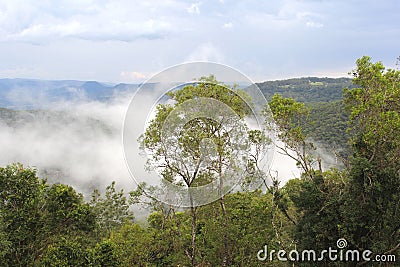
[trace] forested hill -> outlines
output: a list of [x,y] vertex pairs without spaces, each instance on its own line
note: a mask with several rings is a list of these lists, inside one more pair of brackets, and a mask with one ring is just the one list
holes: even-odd
[[319,148],[323,148],[331,151],[333,150],[343,156],[347,155],[349,147],[348,144],[348,135],[346,131],[349,115],[344,109],[342,101],[343,88],[354,88],[351,78],[330,78],[304,77],[302,78],[295,78],[283,80],[267,81],[257,84],[269,102],[274,94],[279,94],[285,97],[289,97],[299,102],[303,102],[309,110],[309,119],[302,126],[304,130],[313,142],[317,143]]
[[328,102],[340,100],[342,99],[342,90],[346,87],[350,88],[354,87],[350,78],[329,78],[307,77],[302,78],[295,78],[283,80],[267,81],[257,84],[267,99],[269,101],[275,93],[278,93],[285,97],[290,97],[300,102]]

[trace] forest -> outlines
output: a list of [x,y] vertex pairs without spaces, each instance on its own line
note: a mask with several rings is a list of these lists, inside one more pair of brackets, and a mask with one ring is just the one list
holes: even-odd
[[[228,105],[242,119],[251,111],[241,101],[241,97],[246,97],[240,88],[225,89],[213,76],[203,78],[204,83],[186,86],[168,94],[176,103],[159,104],[155,118],[150,123],[139,142],[143,148],[153,152],[151,161],[159,163],[160,172],[166,181],[189,188],[201,186],[212,181],[219,181],[222,191],[222,173],[236,172],[245,163],[245,168],[239,189],[220,195],[217,200],[205,205],[181,208],[158,201],[148,193],[155,189],[143,183],[135,190],[127,192],[118,189],[114,181],[105,188],[94,189],[90,196],[84,196],[70,185],[62,183],[53,183],[39,177],[35,168],[16,163],[0,168],[0,266],[245,266],[400,266],[400,70],[386,69],[381,62],[372,62],[368,56],[357,59],[352,79],[306,78],[266,82],[258,85],[268,101],[268,109],[272,112],[273,122],[265,118],[267,124],[272,127],[283,144],[278,150],[294,160],[301,171],[301,176],[281,185],[279,174],[261,170],[256,152],[271,142],[264,132],[247,130],[246,137],[255,154],[239,164],[232,148],[243,147],[243,133],[232,130],[230,136],[216,123],[205,118],[196,119],[186,125],[179,138],[171,138],[162,143],[161,126],[180,104],[191,99],[212,98]],[[191,173],[182,172],[181,165],[200,161],[205,138],[217,144],[208,165]],[[336,156],[341,163],[331,168],[325,168],[316,152],[320,145]],[[147,217],[139,220],[132,210],[132,206],[139,206],[151,211]],[[320,252],[332,248],[337,252],[337,258],[319,257]],[[168,143],[176,140],[182,146],[171,154]],[[299,255],[288,251],[308,251],[308,258],[294,257]],[[367,257],[354,258],[354,251],[369,252]],[[309,250],[315,250],[317,257],[313,260]],[[237,121],[231,120],[230,125],[235,130]],[[258,189],[253,184],[262,184]]]

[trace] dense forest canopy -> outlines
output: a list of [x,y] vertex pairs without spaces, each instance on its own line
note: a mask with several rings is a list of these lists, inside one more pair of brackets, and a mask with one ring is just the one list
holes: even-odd
[[[400,258],[400,118],[400,71],[387,69],[379,62],[372,62],[368,56],[357,60],[352,79],[306,78],[264,83],[260,85],[267,98],[274,117],[274,126],[279,137],[284,143],[278,150],[294,160],[302,171],[301,176],[281,186],[273,173],[258,173],[253,179],[273,179],[261,189],[232,192],[207,205],[185,209],[164,204],[148,196],[149,188],[143,183],[137,190],[129,192],[117,190],[114,181],[104,190],[94,190],[90,198],[85,198],[69,185],[58,183],[52,184],[38,177],[35,169],[16,163],[0,168],[0,261],[2,266],[356,266],[398,266]],[[219,130],[209,131],[215,124],[198,120],[186,126],[192,129],[182,136],[183,153],[194,158],[198,157],[200,137],[216,138],[219,158],[212,165],[215,169],[205,168],[196,181],[183,177],[188,186],[203,182],[221,173],[223,156],[229,158],[224,141],[229,141],[227,135],[214,136]],[[257,256],[267,245],[269,251],[312,250],[319,252],[329,248],[339,248],[344,250],[371,251],[370,259],[384,258],[390,261],[378,263],[362,259],[346,261],[331,260],[327,257],[316,263],[310,260],[282,261],[277,258],[260,260]],[[315,153],[315,140],[332,146],[332,152],[340,147],[347,152],[341,154],[346,164],[341,168],[324,169]],[[159,106],[159,115],[148,128],[142,142],[157,152],[153,155],[168,155],[159,144],[159,132],[155,126],[174,106]],[[171,96],[179,102],[202,94],[221,92],[216,85],[204,91],[201,85],[185,87]],[[130,208],[134,205],[140,205],[152,210],[145,223],[136,220]],[[249,138],[257,145],[264,139],[262,133],[248,131]],[[180,170],[171,165],[163,173],[166,180]],[[16,115],[17,111],[0,110],[8,117]],[[239,112],[246,113],[239,101],[234,102]],[[213,96],[226,101],[226,94]],[[258,166],[255,159],[249,166]]]
[[283,80],[269,81],[261,83],[257,83],[257,85],[261,90],[268,100],[270,100],[274,94],[278,93],[285,97],[290,97],[300,102],[328,102],[340,100],[342,99],[342,90],[347,87],[350,88],[355,87],[351,78],[328,78],[308,77],[303,78],[296,78]]

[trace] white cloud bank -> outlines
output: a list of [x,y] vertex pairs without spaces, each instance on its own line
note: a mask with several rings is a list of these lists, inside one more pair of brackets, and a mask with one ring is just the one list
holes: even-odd
[[376,1],[364,1],[362,5],[355,1],[317,1],[313,0],[259,1],[217,1],[139,0],[31,1],[21,1],[5,0],[0,2],[0,75],[27,78],[52,79],[73,79],[121,82],[123,71],[156,72],[189,59],[217,61],[234,67],[259,81],[294,76],[300,73],[307,76],[318,71],[329,72],[338,68],[344,73],[350,71],[356,59],[364,55],[369,55],[387,65],[393,65],[398,54],[400,28],[398,19],[399,1],[389,0],[382,4]]
[[12,122],[6,123],[3,119],[0,126],[0,166],[16,162],[20,162],[26,165],[38,168],[40,174],[52,182],[63,182],[76,186],[80,191],[87,192],[97,186],[103,188],[115,179],[118,185],[130,189],[135,187],[134,182],[130,177],[125,165],[123,153],[121,132],[124,115],[130,98],[126,96],[118,96],[109,103],[103,103],[95,101],[73,102],[56,102],[46,107],[46,111],[33,111],[19,112]]
[[[89,194],[95,187],[104,188],[115,180],[118,187],[122,187],[127,191],[134,189],[136,185],[126,166],[123,152],[122,137],[123,120],[132,95],[124,93],[116,96],[107,103],[92,101],[59,102],[55,101],[48,102],[42,111],[20,111],[11,121],[6,115],[2,114],[3,118],[0,122],[0,167],[15,162],[20,162],[27,166],[36,167],[42,177],[48,178],[50,182],[60,182],[72,185],[80,191]],[[277,171],[282,183],[299,175],[299,171],[292,160],[275,153],[272,169]],[[146,106],[151,103],[141,103]],[[141,125],[137,126],[141,128],[145,126]],[[140,169],[144,166],[136,166]]]

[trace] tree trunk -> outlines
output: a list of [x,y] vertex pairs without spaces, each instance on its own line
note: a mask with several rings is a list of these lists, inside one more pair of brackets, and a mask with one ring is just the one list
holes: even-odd
[[228,262],[228,229],[227,214],[224,200],[223,187],[222,165],[222,158],[220,154],[219,159],[219,170],[218,168],[219,173],[219,177],[220,181],[219,186],[220,202],[222,214],[223,226],[223,237],[224,249],[222,261],[222,267],[226,267]]
[[224,231],[224,252],[222,262],[222,266],[225,267],[227,266],[228,256],[228,236],[227,232],[228,232],[227,214],[224,200],[224,196],[223,195],[220,199],[221,208],[222,212],[223,225]]
[[196,234],[197,230],[196,213],[196,209],[193,204],[193,200],[191,195],[190,194],[191,214],[192,233],[191,247],[191,251],[190,255],[191,259],[191,266],[194,267],[196,266],[196,258],[195,260],[196,254]]

